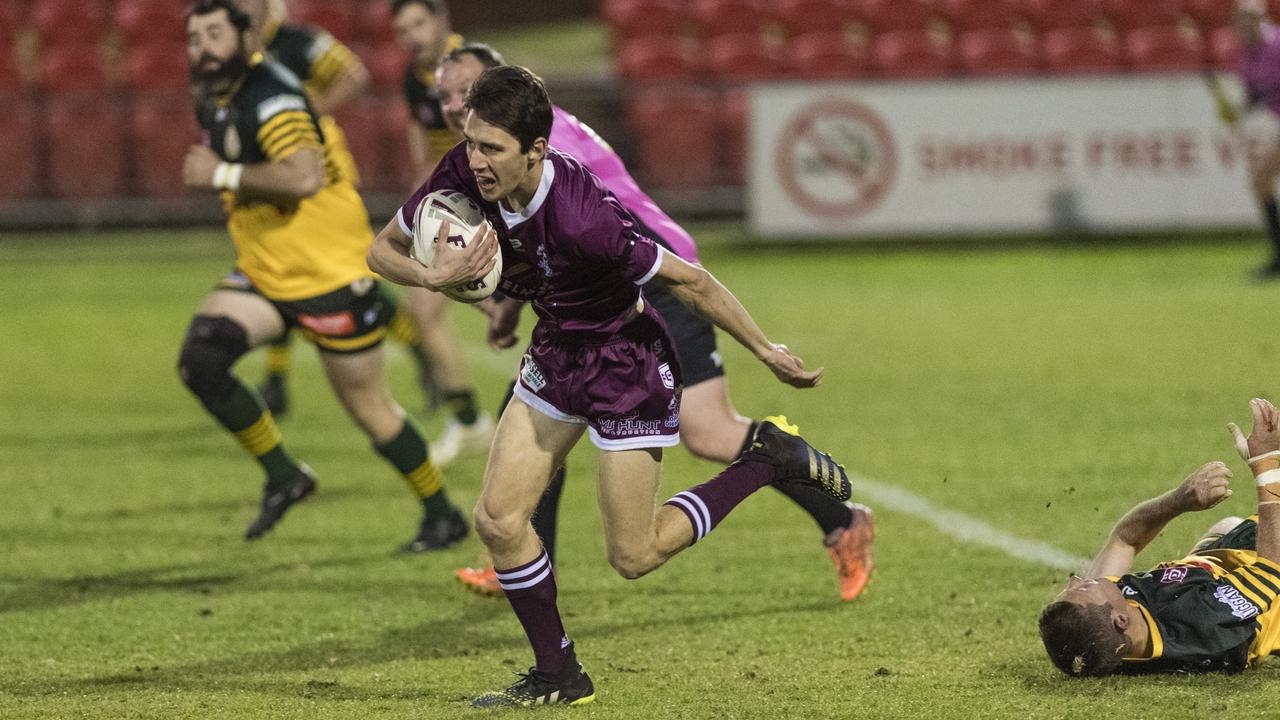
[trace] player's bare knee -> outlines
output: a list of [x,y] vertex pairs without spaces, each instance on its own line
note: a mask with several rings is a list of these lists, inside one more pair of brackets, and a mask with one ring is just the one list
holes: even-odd
[[640,552],[624,550],[610,550],[608,554],[608,561],[611,567],[622,577],[629,580],[637,579],[656,569],[661,563],[656,556],[649,552]]
[[477,534],[487,546],[500,548],[510,546],[519,540],[529,523],[529,518],[523,518],[516,514],[501,512],[491,512],[482,501],[477,505],[473,514],[473,523]]

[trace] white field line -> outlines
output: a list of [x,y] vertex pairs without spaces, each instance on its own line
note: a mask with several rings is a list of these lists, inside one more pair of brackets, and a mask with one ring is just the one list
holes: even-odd
[[1032,562],[1059,570],[1077,572],[1083,571],[1089,565],[1089,559],[1071,554],[1043,542],[1021,538],[998,529],[964,513],[939,507],[927,499],[896,486],[851,474],[855,498],[866,499],[873,509],[882,508],[913,516],[928,523],[944,534],[965,542],[999,550],[1012,557]]

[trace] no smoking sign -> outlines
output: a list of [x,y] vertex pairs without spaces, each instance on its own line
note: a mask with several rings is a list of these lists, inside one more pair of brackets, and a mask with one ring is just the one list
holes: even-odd
[[873,110],[854,102],[841,100],[817,102],[800,108],[784,129],[778,141],[775,161],[780,181],[787,194],[797,205],[816,214],[831,216],[859,216],[874,208],[886,195],[896,176],[897,154],[892,135],[883,120]]

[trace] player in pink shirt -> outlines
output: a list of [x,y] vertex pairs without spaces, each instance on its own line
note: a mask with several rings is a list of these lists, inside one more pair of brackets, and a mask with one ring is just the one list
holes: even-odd
[[[685,383],[681,420],[681,441],[696,457],[729,464],[739,455],[754,432],[755,422],[738,414],[731,401],[717,347],[714,327],[661,288],[646,288],[646,295],[670,328]],[[643,233],[691,264],[699,262],[693,238],[671,218],[638,186],[615,151],[592,129],[567,111],[553,105],[553,123],[549,145],[568,154],[586,166],[639,222]],[[802,484],[775,486],[809,513],[821,529],[826,548],[839,575],[842,598],[847,601],[855,599],[864,588],[873,564],[873,537],[871,512],[864,506],[843,503]],[[469,43],[451,52],[437,65],[436,88],[440,95],[445,124],[460,136],[466,115],[465,96],[483,70],[504,64],[502,57],[485,43]],[[558,505],[564,478],[564,469],[560,468],[534,514],[534,526],[554,564]],[[470,589],[494,596],[501,591],[492,567],[459,569],[455,575]]]

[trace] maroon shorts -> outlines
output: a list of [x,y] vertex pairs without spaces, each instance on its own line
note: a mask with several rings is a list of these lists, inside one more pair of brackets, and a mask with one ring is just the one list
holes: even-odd
[[551,334],[536,337],[522,360],[514,395],[539,412],[561,422],[587,424],[592,443],[605,451],[674,446],[679,443],[679,415],[682,381],[673,345],[661,320],[647,312],[626,325],[618,334],[596,344],[559,339]]

